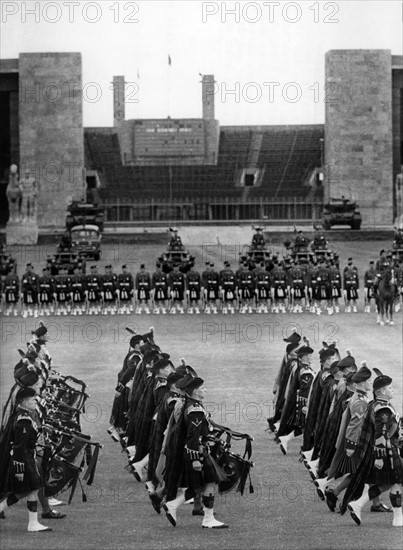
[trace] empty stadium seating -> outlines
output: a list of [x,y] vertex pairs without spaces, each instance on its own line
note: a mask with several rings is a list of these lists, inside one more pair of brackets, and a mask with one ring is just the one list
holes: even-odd
[[[194,199],[219,200],[227,198],[242,201],[247,197],[251,199],[278,197],[303,197],[308,195],[310,189],[304,185],[315,167],[319,167],[321,163],[321,146],[320,141],[324,135],[324,127],[320,125],[302,126],[221,127],[220,136],[218,161],[216,166],[123,166],[117,134],[111,129],[90,128],[85,130],[85,156],[87,168],[97,170],[102,184],[101,198],[109,201],[118,199],[122,201],[133,202],[140,200],[189,200]],[[240,175],[243,169],[253,166],[258,167],[263,175],[260,179],[259,186],[249,187],[246,192],[240,184]]]

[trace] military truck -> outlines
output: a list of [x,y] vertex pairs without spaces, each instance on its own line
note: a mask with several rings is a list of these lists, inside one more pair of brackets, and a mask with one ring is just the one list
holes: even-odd
[[358,204],[343,197],[339,198],[331,198],[327,204],[325,204],[322,214],[322,224],[324,229],[328,230],[332,228],[332,226],[345,225],[349,225],[354,230],[359,230],[361,226],[362,218],[358,208]]

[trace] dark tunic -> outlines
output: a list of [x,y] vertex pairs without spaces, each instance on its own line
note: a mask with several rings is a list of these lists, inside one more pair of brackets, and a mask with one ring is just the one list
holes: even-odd
[[[41,427],[38,423],[38,418],[35,413],[18,406],[16,410],[10,419],[6,429],[2,435],[0,447],[0,451],[2,458],[0,488],[0,493],[4,494],[8,492],[17,493],[23,493],[38,490],[42,485],[41,475],[36,458],[36,444],[41,431]],[[22,481],[18,480],[15,476],[16,472],[24,475]]]
[[321,447],[324,430],[333,398],[337,387],[338,382],[331,373],[324,382],[322,394],[318,409],[317,418],[314,435],[314,451],[312,456],[312,460],[317,460]]
[[298,359],[294,366],[290,376],[285,398],[285,404],[281,416],[280,424],[277,434],[278,437],[286,435],[294,430],[303,428],[304,422],[304,416],[302,412],[302,407],[306,405],[307,400],[314,375],[313,369],[301,363]]
[[142,360],[141,352],[132,350],[128,352],[124,360],[122,368],[118,375],[118,383],[114,391],[119,391],[119,395],[115,396],[112,408],[110,422],[115,428],[119,428],[123,430],[126,428],[127,420],[127,415],[129,404],[129,398],[130,390],[127,385],[133,378],[135,374],[137,366]]
[[311,389],[308,401],[308,411],[305,422],[302,451],[308,451],[313,448],[314,442],[315,428],[318,410],[322,394],[324,381],[330,374],[329,370],[323,370],[318,372],[312,383]]

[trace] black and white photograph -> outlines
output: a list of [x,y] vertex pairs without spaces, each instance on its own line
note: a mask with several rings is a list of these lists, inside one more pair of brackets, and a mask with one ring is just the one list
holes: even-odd
[[401,550],[403,543],[403,340],[403,3],[397,0],[201,1],[197,0],[1,0],[0,11],[0,550],[268,550]]

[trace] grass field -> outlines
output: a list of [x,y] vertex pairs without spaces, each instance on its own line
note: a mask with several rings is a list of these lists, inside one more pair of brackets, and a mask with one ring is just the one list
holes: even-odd
[[[357,527],[348,515],[332,514],[317,496],[306,469],[299,461],[299,441],[293,441],[285,458],[266,430],[266,418],[271,412],[271,389],[285,346],[283,339],[295,326],[307,336],[315,350],[315,368],[322,340],[336,340],[343,356],[345,348],[350,348],[357,362],[367,360],[369,367],[377,367],[393,377],[396,391],[394,405],[401,413],[402,393],[402,317],[398,313],[393,327],[378,327],[374,314],[342,314],[330,317],[305,313],[301,315],[170,316],[50,317],[45,320],[50,336],[49,346],[56,369],[86,380],[90,397],[83,420],[83,430],[104,445],[93,486],[87,488],[88,503],[82,503],[79,489],[70,507],[63,508],[69,516],[63,521],[47,520],[54,532],[30,535],[26,531],[26,504],[19,504],[7,512],[7,520],[1,522],[1,550],[30,549],[142,549],[183,548],[258,549],[273,548],[295,549],[310,548],[401,549],[403,529],[391,528],[391,514],[371,514],[366,506],[361,527]],[[178,526],[173,529],[164,516],[158,516],[151,507],[145,488],[123,469],[126,463],[125,456],[106,433],[117,374],[128,347],[128,335],[124,326],[146,332],[151,325],[155,327],[156,341],[178,366],[181,356],[204,378],[207,389],[206,405],[214,420],[254,436],[252,479],[255,491],[250,495],[247,484],[243,498],[234,493],[217,498],[216,515],[230,525],[228,530],[210,532],[201,528],[201,517],[192,517],[190,505],[180,508]],[[13,367],[18,360],[17,348],[23,347],[38,320],[1,317],[1,401],[5,400],[13,380]],[[369,259],[377,257],[379,249],[389,244],[377,242],[340,243],[342,266],[351,254],[362,275]],[[141,260],[151,270],[161,247],[149,246],[137,251],[131,262],[113,247],[105,249],[101,266],[112,261],[131,264],[133,273]],[[202,266],[203,250],[194,246],[198,267]],[[216,259],[217,268],[222,266],[222,256]]]

